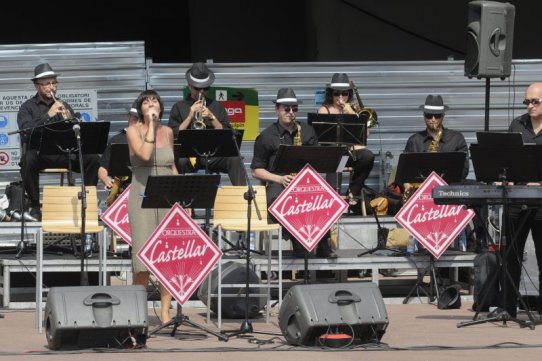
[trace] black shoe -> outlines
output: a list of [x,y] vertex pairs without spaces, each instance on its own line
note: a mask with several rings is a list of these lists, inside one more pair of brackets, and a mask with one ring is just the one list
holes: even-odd
[[42,218],[42,214],[40,208],[38,207],[32,207],[29,213],[29,216],[36,222],[41,222]]

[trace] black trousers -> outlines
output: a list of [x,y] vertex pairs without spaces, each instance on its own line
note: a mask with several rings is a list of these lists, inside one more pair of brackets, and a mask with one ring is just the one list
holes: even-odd
[[[506,277],[506,293],[500,295],[501,306],[505,306],[509,314],[515,316],[518,303],[516,290],[519,290],[524,251],[529,232],[532,232],[532,236],[534,244],[539,274],[542,274],[542,219],[537,219],[536,214],[536,209],[531,211],[527,210],[511,217],[508,226],[507,239],[508,243],[503,251],[508,252],[506,258],[508,271],[512,279],[512,284]],[[539,277],[539,282],[538,286],[539,294],[536,307],[538,310],[542,310],[542,299],[540,292],[542,285],[542,277]],[[524,225],[519,229],[522,216],[526,216]],[[517,237],[513,238],[514,234]]]
[[[46,168],[68,168],[69,162],[71,162],[71,166],[73,170],[80,173],[81,171],[79,164],[78,158],[76,154],[72,155],[73,159],[69,160],[67,155],[63,154],[57,155],[39,155],[37,149],[31,149],[26,152],[25,157],[21,166],[21,173],[25,187],[26,192],[31,202],[33,207],[39,206],[40,193],[39,192],[39,170]],[[96,186],[98,179],[99,159],[99,155],[94,154],[83,155],[85,185]]]

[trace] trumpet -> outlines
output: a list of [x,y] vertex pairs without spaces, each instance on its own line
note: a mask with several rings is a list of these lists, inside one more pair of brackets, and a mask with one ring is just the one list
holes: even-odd
[[378,125],[378,117],[376,112],[373,108],[365,108],[358,91],[353,81],[350,81],[350,83],[357,100],[357,102],[350,103],[352,108],[356,113],[359,116],[363,115],[367,117],[367,128],[372,128]]
[[58,101],[63,104],[63,107],[58,109],[62,112],[62,116],[64,120],[69,119],[73,116],[72,115],[68,108],[65,105],[63,101],[55,97],[55,95],[51,90],[51,97],[55,103],[56,102]]
[[[203,111],[198,111],[195,116],[195,120],[192,124],[192,128],[194,129],[201,130],[206,129],[206,126],[203,115]],[[201,101],[203,102],[203,107],[207,106],[206,105],[206,101],[201,91],[200,90],[198,97],[198,102]]]

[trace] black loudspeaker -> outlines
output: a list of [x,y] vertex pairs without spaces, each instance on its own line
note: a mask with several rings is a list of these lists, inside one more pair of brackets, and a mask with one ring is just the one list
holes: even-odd
[[[222,316],[228,318],[245,318],[245,287],[222,287],[222,308],[221,306]],[[222,265],[222,284],[246,284],[246,267],[245,263],[229,261]],[[208,286],[209,278],[208,276],[198,289],[198,298],[216,314],[218,309],[218,297],[211,297],[211,301],[209,306],[208,299]],[[266,298],[262,296],[249,296],[248,317],[256,317],[264,306],[266,302]],[[218,294],[218,270],[216,267],[211,274],[211,294]],[[249,276],[249,284],[261,284],[260,279],[256,273],[250,269]],[[260,289],[256,288],[249,288],[249,294],[255,294],[262,293]],[[236,296],[225,296],[225,294],[230,294]]]
[[148,331],[147,293],[143,286],[78,286],[76,287],[53,287],[48,294],[45,310],[45,322],[46,336],[49,348],[54,350],[65,347],[71,348],[112,347],[118,348],[127,347],[133,348],[139,345],[145,345]]
[[302,345],[311,346],[318,345],[322,338],[337,335],[350,335],[356,344],[380,341],[389,323],[387,314],[381,293],[376,284],[369,282],[355,283],[297,285],[292,287],[285,296],[279,312],[279,326],[288,343],[294,345]]
[[510,76],[511,70],[515,9],[514,5],[507,3],[503,3],[491,1],[473,1],[468,4],[468,21],[466,38],[466,56],[464,66],[465,72],[465,76],[483,78],[499,77],[503,79]]

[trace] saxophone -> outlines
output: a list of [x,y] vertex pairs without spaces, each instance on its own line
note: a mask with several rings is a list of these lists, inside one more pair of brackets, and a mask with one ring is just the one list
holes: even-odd
[[109,206],[113,203],[121,192],[121,190],[123,190],[125,182],[128,180],[128,176],[123,176],[121,177],[114,177],[111,189],[106,201],[106,205]]
[[[293,142],[293,146],[300,146],[302,145],[302,141],[301,124],[294,118],[293,120],[294,124],[296,127],[297,131],[295,136],[294,137]],[[297,173],[291,173],[290,175],[293,177],[295,177]]]
[[[428,152],[437,152],[438,150],[443,131],[441,126],[430,124],[429,129],[436,132],[435,136],[429,145],[427,149]],[[412,195],[419,187],[421,183],[405,183],[411,185],[411,187],[403,193],[402,202],[404,205]]]

